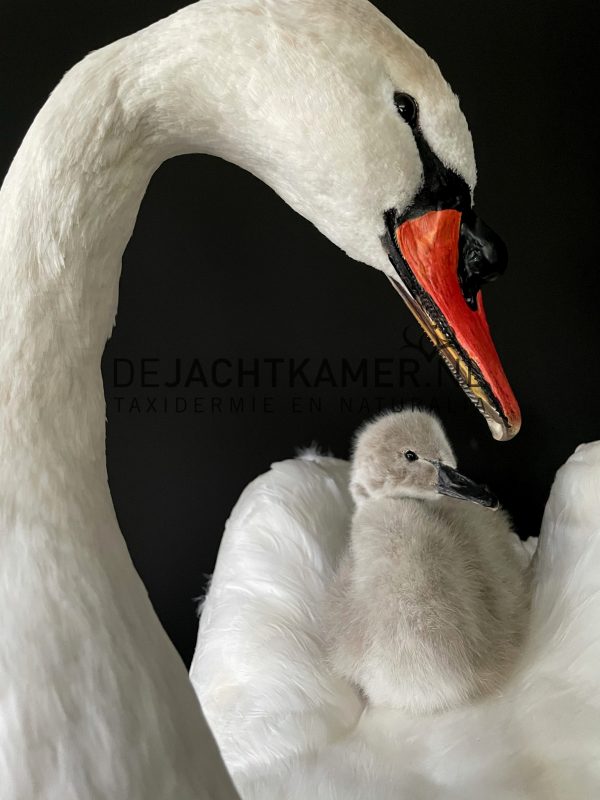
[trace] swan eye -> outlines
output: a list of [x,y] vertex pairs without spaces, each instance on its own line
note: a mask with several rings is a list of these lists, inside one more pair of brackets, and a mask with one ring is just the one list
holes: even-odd
[[400,92],[396,92],[394,95],[394,102],[397,110],[401,117],[412,127],[416,125],[418,114],[418,109],[416,101],[408,94]]
[[404,454],[406,459],[411,462],[415,461],[418,459],[418,455],[413,451],[411,450],[407,450]]

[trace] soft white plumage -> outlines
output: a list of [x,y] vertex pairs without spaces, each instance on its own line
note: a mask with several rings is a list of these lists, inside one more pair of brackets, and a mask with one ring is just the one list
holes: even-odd
[[[429,718],[412,718],[399,711],[365,708],[349,684],[336,680],[328,670],[318,617],[339,554],[345,546],[352,506],[348,490],[348,464],[331,458],[315,457],[277,464],[246,488],[228,522],[210,589],[201,616],[198,644],[191,675],[225,760],[244,800],[338,800],[482,800],[582,800],[598,796],[600,789],[600,639],[597,634],[600,609],[600,443],[580,446],[558,473],[550,495],[533,564],[534,583],[529,629],[519,666],[500,696]],[[535,539],[521,545],[515,537],[515,547],[522,547],[524,556],[535,549]]]
[[[418,96],[421,126],[438,157],[474,188],[475,170],[471,140],[457,101],[432,61],[364,0],[206,0],[89,56],[67,74],[33,123],[0,191],[0,488],[0,790],[6,800],[230,800],[234,795],[182,664],[161,627],[127,553],[108,490],[104,449],[104,402],[99,359],[115,318],[121,257],[150,176],[163,160],[184,152],[213,152],[255,173],[353,257],[393,274],[379,240],[385,208],[404,208],[421,182],[421,166],[413,137],[394,111],[391,94],[398,88]],[[490,768],[491,745],[514,753],[519,734],[490,741],[489,717],[473,723],[482,738],[476,746],[443,730],[412,739],[412,759],[425,758],[428,778],[407,776],[395,752],[393,767],[385,757],[387,744],[372,745],[387,723],[367,717],[358,734],[340,740],[339,761],[331,742],[358,718],[360,708],[352,692],[321,673],[320,644],[311,623],[331,558],[339,548],[348,508],[345,466],[326,461],[289,464],[256,485],[234,515],[209,600],[195,673],[227,760],[240,784],[256,797],[331,797],[363,788],[362,797],[398,796],[399,786],[455,782],[479,791],[484,776],[497,783],[508,773]],[[584,599],[575,624],[563,629],[566,611],[544,618],[557,594],[542,582],[538,604],[547,627],[541,641],[556,645],[563,659],[590,634],[596,585],[570,550],[561,575],[550,543],[544,573],[564,586],[577,579],[565,602]],[[553,656],[539,685],[529,687],[528,706],[545,710],[558,656]],[[590,721],[596,690],[588,663],[574,666],[591,704],[580,703],[578,721]],[[589,783],[590,748],[579,739],[571,782]],[[278,507],[289,520],[290,539],[272,537],[269,524]],[[300,752],[304,769],[276,760],[281,753]],[[564,719],[543,726],[541,753],[552,752],[547,737]],[[241,523],[256,539],[245,543],[233,532]],[[255,505],[259,494],[267,505],[262,523]],[[234,560],[225,556],[230,541],[240,549]],[[501,722],[513,708],[509,703],[494,714]],[[574,703],[571,683],[562,695],[571,709]],[[462,755],[473,755],[455,780]],[[531,754],[530,769],[536,771],[541,757]],[[298,653],[299,664],[290,670],[290,653]]]
[[163,160],[187,151],[220,155],[259,176],[353,257],[392,274],[381,240],[384,210],[405,207],[421,183],[422,168],[414,138],[394,107],[393,93],[398,87],[419,96],[421,125],[437,155],[474,187],[475,171],[471,139],[457,100],[433,62],[365,0],[204,0],[143,31],[89,55],[66,75],[36,118],[12,164],[0,191],[0,488],[0,784],[3,800],[122,800],[232,798],[232,791],[182,664],[161,627],[129,557],[117,523],[107,483],[104,447],[104,400],[99,360],[115,319],[121,258],[149,178]]

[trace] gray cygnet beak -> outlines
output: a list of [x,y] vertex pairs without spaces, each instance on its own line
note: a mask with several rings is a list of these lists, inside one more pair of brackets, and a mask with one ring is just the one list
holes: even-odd
[[460,499],[464,499],[495,510],[499,508],[499,502],[495,495],[492,494],[487,487],[476,483],[465,476],[453,468],[440,462],[434,462],[438,470],[438,476],[437,491],[441,494]]

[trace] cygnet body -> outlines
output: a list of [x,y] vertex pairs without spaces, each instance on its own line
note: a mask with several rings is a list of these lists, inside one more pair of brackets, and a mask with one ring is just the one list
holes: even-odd
[[498,689],[514,663],[527,616],[528,598],[527,567],[508,518],[489,491],[458,474],[453,451],[438,420],[428,412],[404,412],[387,414],[366,425],[357,435],[351,473],[351,489],[356,505],[348,548],[340,563],[328,602],[327,623],[331,663],[336,672],[359,686],[370,704],[401,708],[417,715],[447,709]]

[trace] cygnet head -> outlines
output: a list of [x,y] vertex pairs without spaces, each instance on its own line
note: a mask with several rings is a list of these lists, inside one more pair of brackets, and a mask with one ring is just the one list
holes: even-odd
[[369,422],[358,432],[355,442],[351,474],[351,491],[357,506],[369,499],[396,499],[407,497],[436,500],[445,495],[474,502],[492,508],[498,508],[498,501],[487,488],[479,485],[459,473],[456,469],[456,461],[452,448],[438,419],[431,413],[424,411],[404,411],[392,413],[387,413]]

